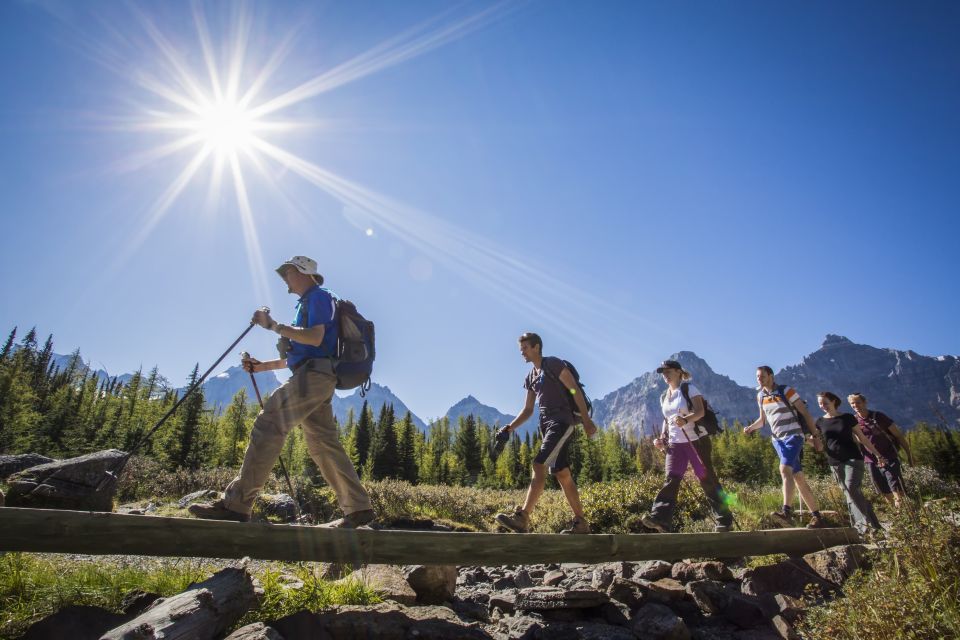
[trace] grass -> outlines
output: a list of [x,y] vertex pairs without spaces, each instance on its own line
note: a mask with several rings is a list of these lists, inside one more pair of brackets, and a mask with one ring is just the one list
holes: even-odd
[[891,542],[891,552],[878,557],[872,569],[855,575],[844,587],[846,597],[809,610],[798,631],[806,638],[828,638],[840,640],[853,640],[863,638],[900,638],[919,640],[960,637],[960,501],[954,499],[920,509],[908,510],[894,518],[888,537]]

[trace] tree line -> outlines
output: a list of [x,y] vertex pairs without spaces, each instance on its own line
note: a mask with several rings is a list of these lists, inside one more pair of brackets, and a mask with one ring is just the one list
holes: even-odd
[[[61,459],[112,447],[129,451],[177,400],[179,392],[154,368],[145,374],[139,370],[126,379],[102,378],[85,366],[76,351],[62,367],[53,360],[53,336],[40,345],[33,329],[18,341],[15,327],[0,348],[0,453],[34,452]],[[351,412],[338,427],[344,446],[363,478],[374,480],[394,478],[422,484],[469,485],[492,488],[522,488],[528,483],[530,464],[541,443],[535,429],[522,436],[515,433],[496,460],[487,454],[497,428],[469,414],[452,422],[447,417],[433,421],[424,433],[417,428],[410,413],[396,417],[393,405],[383,405],[376,413],[365,403],[358,413]],[[223,411],[206,409],[202,388],[195,392],[149,441],[143,442],[136,453],[154,458],[168,468],[239,467],[258,408],[242,389]],[[620,479],[639,473],[662,473],[664,460],[651,441],[607,425],[591,440],[579,429],[570,451],[572,471],[579,484]],[[778,482],[777,456],[765,437],[742,434],[742,425],[735,421],[712,439],[717,473],[725,479],[764,484]],[[960,452],[955,431],[919,424],[907,433],[918,464],[935,468],[942,477],[960,478]],[[321,483],[320,475],[309,455],[299,427],[287,439],[283,457],[290,471]],[[810,474],[827,473],[826,457],[812,451],[804,464]],[[188,389],[199,379],[198,366],[194,366],[188,381]]]

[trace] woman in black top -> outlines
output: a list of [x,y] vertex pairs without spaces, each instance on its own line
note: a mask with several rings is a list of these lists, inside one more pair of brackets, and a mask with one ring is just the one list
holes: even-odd
[[870,529],[877,531],[882,529],[870,503],[863,494],[861,489],[864,473],[863,454],[857,445],[857,441],[868,451],[883,462],[885,461],[861,430],[857,418],[850,413],[839,413],[840,398],[829,391],[823,391],[818,394],[818,403],[825,415],[817,420],[816,425],[824,438],[826,454],[833,473],[845,496],[852,524],[863,535]]

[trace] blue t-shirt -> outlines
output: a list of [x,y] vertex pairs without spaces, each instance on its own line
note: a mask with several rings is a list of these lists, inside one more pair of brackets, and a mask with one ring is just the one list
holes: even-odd
[[325,327],[324,339],[320,346],[307,345],[291,340],[291,347],[287,355],[287,365],[291,370],[302,361],[311,358],[334,357],[336,352],[337,333],[334,321],[334,315],[335,307],[333,297],[329,291],[316,284],[302,295],[298,302],[293,327],[308,328],[320,325]]

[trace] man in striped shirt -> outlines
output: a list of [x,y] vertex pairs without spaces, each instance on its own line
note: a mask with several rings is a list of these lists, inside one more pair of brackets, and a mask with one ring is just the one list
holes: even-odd
[[796,488],[812,515],[808,528],[819,528],[827,526],[820,514],[817,501],[805,479],[802,469],[802,456],[805,439],[804,430],[810,431],[815,449],[822,450],[818,434],[811,428],[815,423],[805,404],[794,388],[776,384],[772,369],[764,364],[757,369],[758,392],[757,397],[759,416],[756,421],[744,429],[744,433],[751,433],[762,428],[765,423],[769,424],[772,432],[772,442],[780,460],[780,469],[782,480],[783,504],[780,509],[770,514],[772,518],[788,526],[793,526],[793,511],[791,506]]

